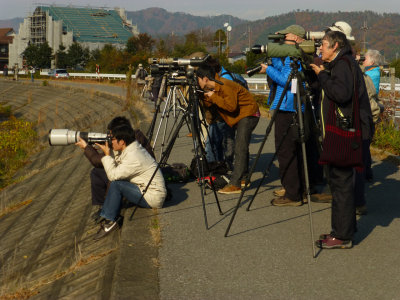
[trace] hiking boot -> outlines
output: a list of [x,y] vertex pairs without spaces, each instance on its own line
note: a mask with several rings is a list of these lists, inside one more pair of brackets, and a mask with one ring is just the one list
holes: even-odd
[[94,238],[92,239],[97,240],[98,240],[109,234],[111,232],[119,229],[122,220],[121,217],[118,217],[117,220],[114,221],[106,220],[105,221],[101,223],[100,228]]
[[316,246],[322,249],[348,249],[352,248],[352,240],[341,240],[331,236],[330,234],[326,239],[322,239],[318,240],[315,242]]
[[[245,186],[246,180],[241,180],[241,188],[244,188]],[[247,188],[249,188],[251,184],[251,182],[249,182],[246,187]]]
[[231,185],[233,184],[227,184],[225,187],[219,190],[218,189],[218,193],[225,194],[236,194],[241,193],[241,188],[237,186]]
[[332,195],[330,194],[322,193],[318,194],[319,193],[311,195],[311,200],[312,202],[321,203],[331,203],[332,201]]
[[356,206],[356,215],[367,215],[368,211],[367,212],[367,208],[364,204],[363,206]]
[[294,201],[288,198],[284,197],[279,197],[272,200],[271,203],[274,206],[300,206],[303,204],[302,201]]
[[285,188],[282,187],[282,188],[274,190],[273,193],[273,195],[277,197],[281,197],[285,196]]

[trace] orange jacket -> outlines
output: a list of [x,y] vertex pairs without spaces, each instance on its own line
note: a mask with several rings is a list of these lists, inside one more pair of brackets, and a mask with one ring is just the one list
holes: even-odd
[[259,111],[259,107],[250,92],[239,84],[227,79],[221,77],[216,74],[215,78],[225,84],[223,85],[216,83],[213,95],[211,97],[205,96],[204,102],[206,106],[216,105],[218,112],[227,124],[232,127],[238,123],[242,119],[246,117],[256,115]]

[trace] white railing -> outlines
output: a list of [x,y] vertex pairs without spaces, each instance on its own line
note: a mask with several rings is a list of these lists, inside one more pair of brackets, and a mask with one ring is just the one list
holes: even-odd
[[[93,73],[69,73],[69,76],[72,78],[98,79],[125,80],[127,76],[124,74],[107,74],[99,73],[101,74]],[[266,78],[251,78],[245,77],[245,79],[248,83],[251,91],[261,91],[264,93],[268,93],[269,89]],[[380,90],[391,90],[391,83],[380,83]],[[395,91],[400,91],[400,83],[395,83]],[[48,75],[48,71],[41,71],[39,75]],[[20,71],[17,73],[22,75],[27,74],[25,71]],[[13,72],[11,69],[8,73],[12,76]],[[0,71],[0,74],[3,74],[3,71]],[[133,74],[132,76],[133,80],[135,77]]]

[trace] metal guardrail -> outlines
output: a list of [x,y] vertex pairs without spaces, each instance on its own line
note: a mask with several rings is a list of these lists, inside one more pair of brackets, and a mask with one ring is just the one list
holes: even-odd
[[[100,74],[94,73],[69,73],[69,76],[72,78],[98,79],[125,80],[127,76],[124,74],[108,74],[98,73]],[[251,78],[245,77],[245,79],[248,83],[249,87],[251,91],[255,91],[263,93],[268,93],[269,89],[266,78]],[[384,83],[380,82],[380,90],[391,90],[391,83]],[[400,92],[400,83],[395,83],[395,90]],[[23,70],[18,72],[18,74],[22,75],[29,74]],[[48,71],[41,71],[40,74],[44,76],[48,75]],[[11,69],[8,73],[11,75],[13,72]],[[133,80],[136,75],[132,75]],[[0,71],[0,74],[3,74],[3,71]]]

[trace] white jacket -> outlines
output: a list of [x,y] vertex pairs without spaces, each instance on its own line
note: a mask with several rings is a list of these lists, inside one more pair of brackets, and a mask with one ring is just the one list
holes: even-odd
[[[155,170],[157,168],[157,164],[154,159],[137,141],[135,141],[129,145],[121,152],[116,152],[115,158],[108,156],[104,156],[101,160],[108,178],[110,181],[123,180],[127,180],[134,184],[136,184],[142,192],[143,192]],[[165,199],[167,192],[164,179],[160,169],[158,169],[144,197],[149,205],[154,208],[161,208]]]

